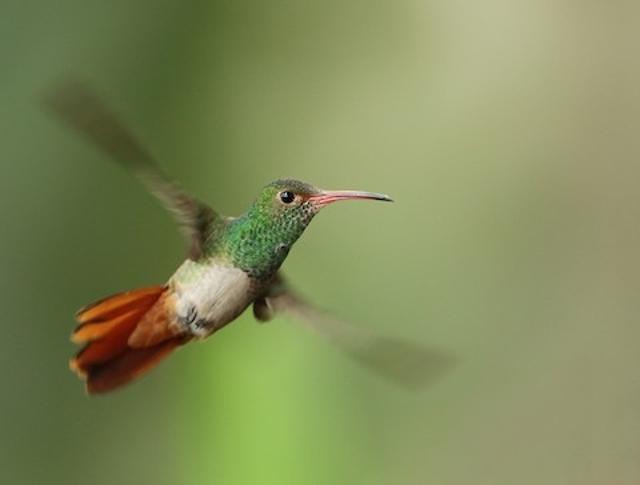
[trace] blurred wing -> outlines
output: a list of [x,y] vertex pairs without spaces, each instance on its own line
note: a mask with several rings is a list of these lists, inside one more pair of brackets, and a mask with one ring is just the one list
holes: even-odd
[[325,338],[340,348],[350,357],[382,376],[411,389],[419,389],[432,382],[452,368],[455,361],[451,356],[439,351],[425,348],[417,344],[389,337],[382,336],[334,317],[312,307],[292,291],[279,273],[265,295],[254,302],[253,310],[255,316],[259,321],[266,322],[276,314],[281,314],[294,319]]
[[138,143],[118,119],[107,107],[97,94],[84,83],[77,80],[70,80],[59,85],[47,93],[43,101],[46,108],[65,122],[78,130],[135,175],[156,198],[171,212],[181,225],[189,240],[190,247],[188,255],[190,259],[198,259],[202,252],[202,248],[212,223],[219,217],[210,207],[185,192],[163,172],[155,161]]

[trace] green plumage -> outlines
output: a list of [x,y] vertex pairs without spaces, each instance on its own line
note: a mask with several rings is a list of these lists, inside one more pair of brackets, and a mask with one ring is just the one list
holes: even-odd
[[[278,180],[264,187],[248,212],[228,222],[228,226],[219,239],[217,250],[229,255],[234,265],[247,272],[250,276],[260,279],[269,279],[274,275],[284,261],[291,247],[303,232],[317,211],[306,197],[319,193],[318,189],[299,181],[291,180]],[[295,195],[296,199],[289,203],[282,202],[281,195],[287,192]]]

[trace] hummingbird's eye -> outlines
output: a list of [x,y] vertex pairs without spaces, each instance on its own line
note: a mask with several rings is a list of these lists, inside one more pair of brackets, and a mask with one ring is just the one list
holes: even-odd
[[295,198],[295,195],[290,191],[281,191],[279,195],[282,202],[286,204],[289,204],[293,202]]

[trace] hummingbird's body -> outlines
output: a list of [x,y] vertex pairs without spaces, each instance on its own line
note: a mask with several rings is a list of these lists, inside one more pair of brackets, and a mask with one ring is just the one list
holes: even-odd
[[[395,359],[409,359],[411,365],[418,364],[425,354],[422,350],[397,341],[377,337],[326,317],[311,308],[291,291],[279,271],[290,249],[316,214],[326,205],[339,200],[362,199],[391,201],[387,196],[368,192],[344,191],[325,191],[296,180],[277,180],[264,187],[248,211],[237,218],[223,217],[170,181],[148,155],[122,127],[118,121],[85,86],[73,84],[56,91],[47,100],[48,107],[135,173],[150,190],[177,217],[189,240],[188,258],[164,285],[154,286],[112,296],[79,310],[77,316],[79,323],[72,335],[72,341],[85,345],[70,362],[71,368],[85,380],[88,393],[106,392],[124,384],[151,369],[174,349],[190,341],[205,338],[235,319],[251,305],[257,320],[267,321],[276,313],[288,313],[304,321],[308,321],[356,358],[397,379],[410,377],[406,369],[396,368]],[[393,361],[383,362],[376,356],[382,347],[394,350]]]

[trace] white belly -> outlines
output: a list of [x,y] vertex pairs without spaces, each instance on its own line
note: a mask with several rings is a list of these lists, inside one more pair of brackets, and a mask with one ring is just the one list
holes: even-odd
[[243,271],[232,266],[220,263],[208,265],[197,264],[192,261],[186,261],[171,279],[170,284],[176,294],[176,311],[178,318],[195,337],[205,337],[224,325],[230,322],[239,316],[255,298],[257,289],[254,281]]

